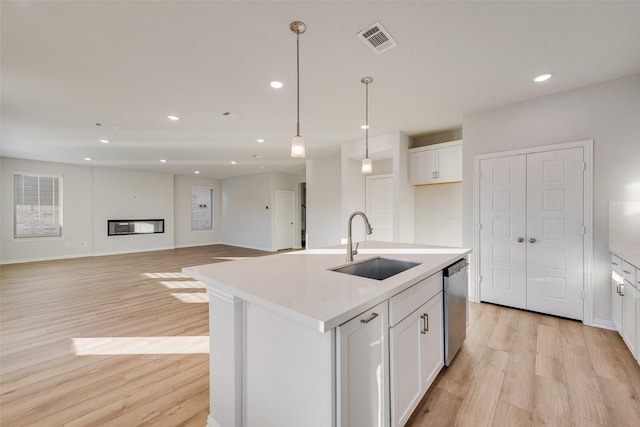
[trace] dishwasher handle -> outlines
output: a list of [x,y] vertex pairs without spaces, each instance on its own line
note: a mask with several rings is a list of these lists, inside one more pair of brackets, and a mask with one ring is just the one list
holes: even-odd
[[464,258],[449,266],[444,269],[444,276],[446,277],[450,277],[465,270],[468,266],[469,265],[466,259],[467,258]]

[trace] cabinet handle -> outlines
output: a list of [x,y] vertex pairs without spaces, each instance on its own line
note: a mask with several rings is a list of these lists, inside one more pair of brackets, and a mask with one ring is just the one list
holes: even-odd
[[529,242],[533,244],[534,242],[535,244],[537,240],[535,239],[537,238],[529,238]]
[[366,324],[370,322],[377,317],[378,317],[378,313],[373,312],[369,317],[360,320],[361,323]]
[[620,292],[619,291],[620,296],[624,296],[625,295],[624,292],[624,284],[620,284],[619,286]]
[[623,272],[626,274],[631,274],[631,271],[628,271],[623,269]]
[[429,332],[429,322],[428,313],[424,313],[424,314],[420,316],[423,322],[423,327],[421,331],[421,334],[427,334],[425,333]]
[[522,237],[518,237],[517,240],[518,243],[520,243],[524,242],[524,238]]
[[618,263],[614,262],[612,262],[612,265],[617,265],[615,266],[620,265]]
[[620,284],[616,283],[616,292],[619,296],[620,294]]

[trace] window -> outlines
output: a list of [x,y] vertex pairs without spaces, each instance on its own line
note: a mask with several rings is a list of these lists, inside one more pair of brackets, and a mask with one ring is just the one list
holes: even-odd
[[62,177],[14,172],[14,204],[15,208],[14,219],[14,238],[62,236]]
[[213,230],[213,188],[205,187],[192,187],[191,221],[191,230],[194,231]]

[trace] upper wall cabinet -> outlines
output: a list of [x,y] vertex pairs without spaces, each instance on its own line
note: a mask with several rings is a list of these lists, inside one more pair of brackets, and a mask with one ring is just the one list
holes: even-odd
[[462,181],[462,140],[409,149],[409,177],[411,185],[419,185],[445,183]]

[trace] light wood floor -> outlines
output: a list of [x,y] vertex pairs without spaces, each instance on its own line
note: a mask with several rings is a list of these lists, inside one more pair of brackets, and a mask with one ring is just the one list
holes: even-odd
[[[0,267],[0,426],[205,426],[209,409],[208,392],[208,354],[201,348],[208,335],[206,294],[202,285],[179,273],[184,266],[226,261],[235,257],[260,256],[263,252],[218,245],[205,247],[13,265]],[[408,425],[415,426],[526,426],[530,425],[569,426],[640,426],[640,370],[617,333],[583,326],[577,322],[485,304],[472,304],[470,332],[459,356],[439,376]]]
[[640,368],[618,334],[612,331],[585,326],[579,322],[487,304],[471,304],[471,323],[466,341],[451,366],[442,370],[407,426],[585,426],[640,427]]

